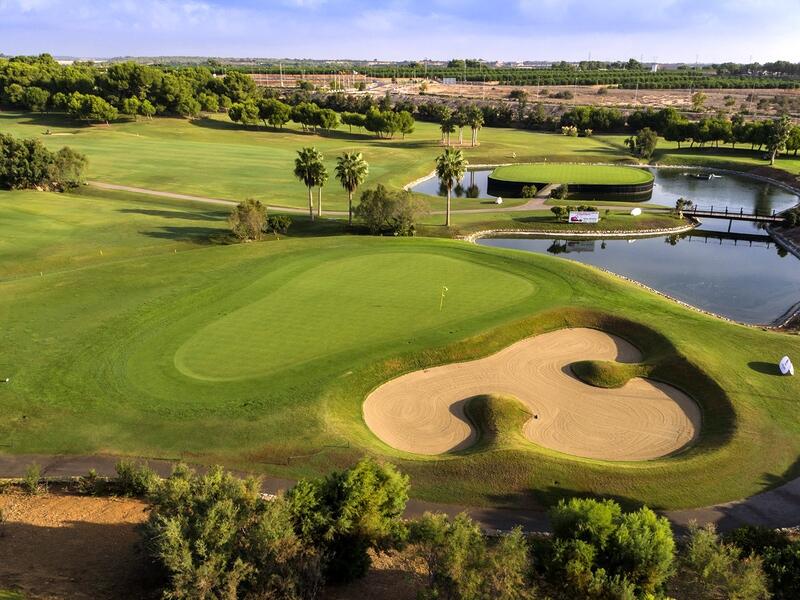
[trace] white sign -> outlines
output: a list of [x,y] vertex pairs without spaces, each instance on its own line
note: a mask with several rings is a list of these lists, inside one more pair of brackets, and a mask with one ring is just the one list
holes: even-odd
[[599,223],[599,212],[595,211],[569,211],[569,223]]
[[780,372],[784,375],[794,375],[794,368],[792,362],[788,356],[784,356],[780,361],[779,366]]

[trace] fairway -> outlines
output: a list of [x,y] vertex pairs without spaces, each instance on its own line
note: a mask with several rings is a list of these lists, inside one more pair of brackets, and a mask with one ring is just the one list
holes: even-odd
[[653,181],[653,175],[648,171],[638,168],[619,166],[572,164],[523,164],[497,167],[491,174],[493,180],[526,183],[550,183],[576,185],[588,184],[609,185],[645,184]]

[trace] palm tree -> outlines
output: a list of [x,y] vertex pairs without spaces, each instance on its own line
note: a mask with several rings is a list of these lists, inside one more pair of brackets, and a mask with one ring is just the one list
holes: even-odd
[[446,226],[450,227],[451,205],[451,192],[455,183],[461,180],[465,173],[468,163],[460,149],[446,148],[443,153],[436,158],[436,167],[435,172],[442,186],[446,188],[447,192]]
[[455,125],[451,117],[446,120],[443,120],[440,125],[440,128],[443,136],[443,140],[445,140],[448,147],[450,146],[450,136],[455,130]]
[[484,119],[483,112],[477,107],[473,105],[468,112],[468,124],[470,125],[472,132],[472,140],[471,144],[473,147],[477,144],[478,138],[478,132],[484,124]]
[[346,152],[337,158],[337,165],[335,169],[335,175],[348,194],[348,201],[349,225],[352,225],[352,201],[353,195],[359,185],[363,184],[368,174],[368,164],[364,159],[360,152]]
[[328,178],[328,173],[326,168],[321,161],[318,164],[315,175],[315,182],[318,187],[318,216],[322,217],[322,189],[324,185]]
[[312,221],[314,218],[312,189],[317,183],[319,175],[320,167],[325,168],[322,164],[323,156],[316,148],[310,147],[306,147],[297,152],[298,156],[295,161],[294,175],[305,184],[308,190],[308,200],[309,214]]

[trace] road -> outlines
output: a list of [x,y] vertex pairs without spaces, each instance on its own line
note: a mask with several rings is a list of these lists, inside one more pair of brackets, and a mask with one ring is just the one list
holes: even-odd
[[[775,528],[791,527],[800,525],[800,477],[783,485],[743,500],[707,507],[683,510],[665,511],[661,513],[671,521],[676,531],[683,532],[692,520],[700,524],[713,523],[721,531],[727,531],[746,524]],[[117,457],[109,455],[0,455],[0,478],[23,477],[29,465],[35,462],[41,467],[43,476],[54,478],[63,478],[84,475],[91,469],[95,469],[101,476],[114,476]],[[519,525],[526,531],[549,531],[549,524],[545,510],[535,508],[525,509],[474,507],[434,503],[413,499],[408,502],[405,516],[411,518],[421,515],[425,511],[444,512],[452,516],[464,511],[488,530],[509,530]],[[293,486],[294,480],[267,477],[262,480],[262,488],[265,493],[277,493]],[[173,460],[148,460],[149,466],[162,476],[168,475],[173,465]]]

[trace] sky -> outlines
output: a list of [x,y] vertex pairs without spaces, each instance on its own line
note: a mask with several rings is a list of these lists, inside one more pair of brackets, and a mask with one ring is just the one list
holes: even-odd
[[761,62],[780,59],[800,62],[800,0],[389,0],[103,0],[0,0],[0,52],[7,54],[35,54],[46,52],[59,56],[98,58],[118,56],[194,56],[395,60],[446,59],[464,57],[492,60],[618,60],[632,57],[649,62]]

